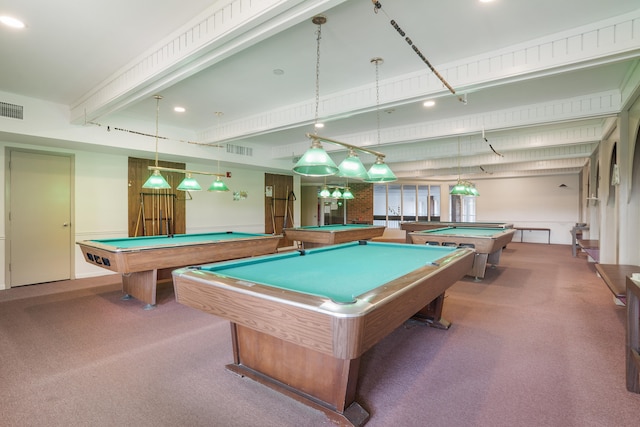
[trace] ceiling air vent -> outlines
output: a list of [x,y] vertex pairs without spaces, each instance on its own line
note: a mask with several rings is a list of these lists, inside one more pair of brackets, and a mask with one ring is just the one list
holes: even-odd
[[23,120],[23,106],[1,102],[0,103],[0,117],[13,118]]
[[253,152],[252,149],[253,148],[236,145],[230,144],[226,144],[227,149],[227,153],[231,153],[239,155],[248,156],[253,156]]

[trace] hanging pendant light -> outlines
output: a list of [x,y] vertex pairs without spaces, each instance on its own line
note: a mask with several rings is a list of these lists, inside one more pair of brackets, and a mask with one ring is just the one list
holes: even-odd
[[339,166],[339,176],[348,178],[363,179],[364,181],[368,176],[367,171],[353,148],[350,148],[347,157],[343,160]]
[[158,170],[154,170],[152,174],[143,185],[142,187],[149,189],[170,189],[171,187],[165,179]]
[[[170,189],[171,187],[165,179],[161,174],[159,170],[156,169],[143,185],[142,188],[155,189]],[[158,168],[158,134],[159,112],[159,103],[162,98],[159,94],[154,96],[156,100],[156,123],[155,146],[155,167]]]
[[[220,177],[220,160],[218,157],[217,164],[217,177],[215,181],[210,185],[207,191],[212,192],[224,192],[229,191],[229,189],[224,181]],[[217,118],[216,123],[216,133],[219,141],[221,139],[219,135],[219,127],[220,117],[225,113],[221,112],[214,112]]]
[[207,191],[214,192],[224,192],[229,191],[229,189],[225,183],[219,178],[221,177],[217,177],[217,178],[210,186]]
[[377,157],[376,161],[371,167],[368,172],[368,178],[364,180],[364,182],[371,183],[379,183],[392,182],[397,180],[397,178],[386,163],[385,164],[382,157]]
[[202,189],[198,182],[193,178],[192,177],[191,173],[187,173],[185,177],[182,182],[178,185],[177,190],[186,191],[201,191]]
[[[393,173],[387,164],[385,164],[383,155],[378,155],[375,162],[368,171],[368,177],[363,181],[370,183],[379,183],[392,182],[397,180],[397,177]],[[375,79],[376,87],[376,104],[377,136],[377,144],[379,145],[381,141],[380,132],[379,85],[379,66],[385,61],[381,58],[377,57],[376,58],[372,58],[370,62],[375,65],[376,73]]]
[[450,192],[450,195],[453,195],[466,196],[468,192],[466,187],[464,183],[459,180],[458,181],[454,186]]
[[345,199],[350,200],[355,198],[351,191],[350,190],[347,186],[342,194],[342,198]]
[[468,181],[462,181],[460,177],[460,138],[458,138],[458,155],[457,159],[458,165],[458,179],[456,184],[454,185],[449,194],[451,195],[464,196],[470,196],[475,197],[479,196],[479,192],[475,187],[475,185]]
[[337,199],[338,199],[342,198],[342,194],[339,188],[335,188],[333,192],[331,193],[331,197]]
[[[328,176],[337,174],[339,169],[323,148],[318,139],[313,139],[311,147],[306,151],[293,168],[293,171],[298,174],[308,176]],[[319,123],[319,85],[320,53],[321,27],[327,20],[325,16],[320,15],[312,17],[312,22],[317,25],[316,64],[316,78],[315,111],[314,128],[316,132],[320,124]]]
[[328,198],[332,195],[331,194],[327,186],[325,184],[319,194],[320,197],[323,198]]
[[298,174],[308,176],[326,176],[335,175],[339,170],[339,169],[323,148],[319,140],[313,139],[311,147],[304,154],[294,166],[293,171]]

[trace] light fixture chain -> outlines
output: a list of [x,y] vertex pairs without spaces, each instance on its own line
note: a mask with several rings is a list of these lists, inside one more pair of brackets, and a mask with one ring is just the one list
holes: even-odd
[[379,66],[380,60],[375,60],[375,67],[376,75],[375,73],[376,83],[376,109],[377,131],[377,143],[379,146],[381,142],[380,125],[380,110],[379,81]]
[[314,125],[315,133],[317,133],[319,116],[320,82],[319,84],[320,72],[320,41],[322,37],[321,32],[321,28],[322,24],[318,22],[318,27],[316,32],[317,36],[316,64],[316,72],[315,79],[316,77],[315,88],[315,112]]
[[159,136],[158,138],[159,132],[159,107],[160,101],[163,97],[159,95],[155,95],[156,103],[156,122],[155,143],[155,166],[158,167],[158,142]]

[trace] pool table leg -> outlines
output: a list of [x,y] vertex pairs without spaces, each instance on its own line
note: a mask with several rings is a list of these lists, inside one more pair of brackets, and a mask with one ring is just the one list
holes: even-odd
[[360,359],[340,359],[272,336],[231,322],[231,327],[234,363],[226,366],[227,369],[241,376],[247,377],[322,412],[336,424],[344,426],[362,426],[369,418],[369,414],[355,399]]
[[450,329],[451,323],[442,317],[442,311],[444,303],[445,294],[442,293],[418,312],[412,316],[412,318],[435,328],[442,329]]
[[485,277],[486,265],[487,267],[488,254],[482,253],[476,253],[471,271],[467,274],[474,277],[476,281],[480,281]]
[[122,274],[123,291],[124,295],[123,299],[129,299],[133,297],[145,303],[145,310],[153,309],[156,304],[157,272],[156,269],[148,271],[136,272],[126,274]]

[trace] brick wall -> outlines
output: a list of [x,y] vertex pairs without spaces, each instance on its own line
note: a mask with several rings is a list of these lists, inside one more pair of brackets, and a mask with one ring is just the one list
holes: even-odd
[[354,221],[373,223],[373,184],[365,183],[349,183],[349,187],[355,198],[347,201],[347,223],[351,223]]

